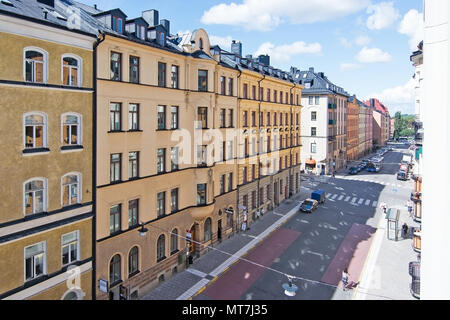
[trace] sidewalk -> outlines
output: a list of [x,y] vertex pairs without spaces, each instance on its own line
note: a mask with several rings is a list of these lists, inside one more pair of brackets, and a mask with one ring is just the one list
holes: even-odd
[[300,202],[310,196],[310,190],[301,186],[301,192],[284,202],[272,211],[268,212],[250,225],[250,229],[244,232],[240,232],[216,246],[203,256],[195,260],[193,264],[183,271],[162,283],[156,288],[142,295],[141,300],[187,300],[204,290],[207,284],[216,280],[221,273],[226,272],[231,265],[238,261],[240,257],[244,256],[261,241],[284,224],[287,220],[298,212]]

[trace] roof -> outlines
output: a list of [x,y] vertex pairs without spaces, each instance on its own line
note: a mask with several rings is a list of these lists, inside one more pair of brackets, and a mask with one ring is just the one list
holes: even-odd
[[295,82],[305,86],[302,93],[307,94],[315,93],[332,94],[339,94],[348,97],[350,96],[344,89],[338,86],[333,83],[326,77],[324,73],[315,73],[312,67],[310,70],[304,71],[297,70],[296,68],[291,68],[291,75]]

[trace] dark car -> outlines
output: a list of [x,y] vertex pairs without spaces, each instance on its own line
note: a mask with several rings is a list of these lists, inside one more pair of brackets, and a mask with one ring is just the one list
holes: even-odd
[[357,167],[351,167],[349,170],[349,174],[351,175],[355,175],[359,172],[362,171]]
[[305,200],[304,200],[300,207],[300,210],[303,212],[312,213],[313,210],[317,209],[318,205],[319,204],[317,200],[309,199]]
[[399,171],[397,174],[397,180],[401,180],[406,181],[408,180],[408,174],[404,171]]

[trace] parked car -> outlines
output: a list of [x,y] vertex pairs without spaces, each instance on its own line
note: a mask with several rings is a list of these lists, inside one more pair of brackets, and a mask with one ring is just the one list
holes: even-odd
[[319,203],[317,200],[311,199],[308,199],[304,200],[300,207],[300,209],[302,212],[311,213],[318,207]]
[[348,173],[351,175],[355,175],[362,170],[359,169],[359,167],[352,167],[350,168]]
[[319,204],[321,204],[325,203],[326,195],[324,191],[322,190],[315,190],[311,195],[311,199],[315,200],[319,202]]
[[401,180],[406,181],[408,180],[408,174],[404,171],[398,171],[397,174],[397,180]]

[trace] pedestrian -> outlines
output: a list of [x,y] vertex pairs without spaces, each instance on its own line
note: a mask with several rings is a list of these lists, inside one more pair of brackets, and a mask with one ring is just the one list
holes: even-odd
[[349,274],[348,275],[348,270],[346,267],[342,273],[342,276],[343,290],[346,291],[346,288],[348,284]]
[[407,223],[404,223],[403,227],[402,225],[403,233],[403,238],[405,238],[406,240],[408,233],[408,228],[409,230]]
[[408,210],[409,214],[412,219],[412,202],[410,201],[407,202]]

